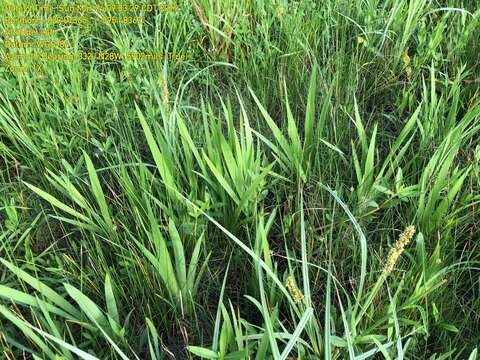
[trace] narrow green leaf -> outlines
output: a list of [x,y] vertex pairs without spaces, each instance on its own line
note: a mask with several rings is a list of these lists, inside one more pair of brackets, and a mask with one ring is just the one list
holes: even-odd
[[211,350],[204,348],[196,346],[187,346],[188,351],[189,351],[193,354],[202,358],[209,359],[215,359],[219,358],[217,354]]
[[137,104],[135,104],[136,110],[148,144],[156,165],[159,171],[161,177],[167,188],[167,191],[174,200],[175,191],[178,191],[174,178],[171,172],[167,162],[164,154],[162,154],[145,119],[142,113]]
[[90,219],[65,204],[56,198],[44,191],[26,182],[23,183],[34,192],[52,205],[81,220],[84,222],[89,223]]
[[185,286],[187,281],[185,256],[184,249],[182,241],[173,221],[169,219],[168,229],[169,229],[170,238],[174,252],[175,263],[176,275],[180,288],[184,291],[186,291]]
[[290,338],[280,357],[280,360],[285,360],[288,356],[296,344],[302,332],[310,318],[313,314],[313,310],[311,307],[307,307],[298,324],[296,327],[294,332]]
[[70,314],[62,310],[58,307],[48,303],[31,295],[3,285],[0,285],[0,296],[13,302],[20,305],[28,305],[33,307],[37,307],[42,306],[48,311],[61,316],[67,319],[74,320],[75,318]]
[[4,306],[0,304],[0,312],[5,318],[11,322],[21,330],[25,335],[28,338],[38,346],[42,350],[44,354],[48,356],[50,359],[55,360],[56,356],[55,355],[46,344],[46,343],[39,338],[30,328],[27,324],[11,311]]
[[109,323],[107,319],[103,313],[97,305],[90,299],[80,291],[71,285],[69,284],[64,284],[64,286],[69,295],[75,300],[84,313],[92,322],[96,322],[101,326],[105,328],[109,328]]
[[111,278],[109,273],[107,273],[105,277],[105,295],[107,310],[110,317],[118,324],[120,324],[120,321],[118,311],[111,281]]
[[89,176],[91,187],[93,193],[99,206],[101,215],[107,226],[109,231],[113,231],[113,223],[105,197],[98,177],[97,173],[91,160],[87,153],[84,150],[83,153],[86,163],[87,169]]
[[59,307],[76,318],[78,319],[80,315],[77,309],[73,306],[54,290],[37,279],[33,277],[21,269],[4,259],[0,259],[0,261],[11,271],[17,276],[38,291],[47,299],[51,301]]
[[317,86],[317,66],[315,65],[312,70],[312,73],[310,79],[306,109],[304,127],[304,151],[309,152],[313,145],[314,122],[315,118],[315,102]]

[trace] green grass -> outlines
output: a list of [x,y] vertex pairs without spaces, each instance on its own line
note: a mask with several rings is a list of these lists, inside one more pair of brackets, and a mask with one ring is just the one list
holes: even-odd
[[[339,1],[273,1],[194,0],[181,2],[178,13],[148,14],[144,25],[110,25],[93,20],[87,29],[66,25],[56,32],[55,39],[68,41],[71,51],[169,51],[188,54],[187,61],[83,61],[42,63],[42,74],[0,72],[0,357],[7,359],[335,359],[476,359],[480,336],[480,253],[479,249],[480,161],[480,9],[476,1],[391,0]],[[416,228],[412,239],[400,235],[410,224]],[[10,27],[0,21],[0,33]],[[9,51],[0,45],[1,58]]]

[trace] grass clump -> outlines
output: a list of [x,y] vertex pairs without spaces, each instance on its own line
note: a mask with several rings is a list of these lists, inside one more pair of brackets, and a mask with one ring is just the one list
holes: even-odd
[[54,36],[68,42],[70,49],[129,52],[158,50],[189,54],[185,61],[89,61],[44,63],[41,76],[0,71],[0,354],[5,359],[293,359],[476,359],[480,335],[479,239],[480,142],[479,64],[480,10],[476,1],[385,0],[351,1],[230,1],[198,0],[178,3],[179,11],[146,16],[146,23],[124,26],[94,22],[87,30],[67,25]]

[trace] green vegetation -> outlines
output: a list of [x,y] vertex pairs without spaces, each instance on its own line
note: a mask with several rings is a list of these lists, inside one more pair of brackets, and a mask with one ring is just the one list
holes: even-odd
[[[92,21],[87,30],[75,25],[59,27],[54,39],[68,41],[71,51],[161,51],[189,54],[186,61],[98,61],[44,62],[41,73],[0,73],[0,357],[7,359],[359,359],[476,359],[480,335],[480,61],[480,8],[476,0],[396,0],[332,1],[194,0],[181,2],[178,13],[145,14],[145,24],[121,25]],[[0,33],[11,26],[0,23]]]

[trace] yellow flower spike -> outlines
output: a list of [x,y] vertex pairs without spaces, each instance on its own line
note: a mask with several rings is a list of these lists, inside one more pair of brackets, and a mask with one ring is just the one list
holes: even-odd
[[412,67],[410,66],[411,62],[411,59],[409,55],[408,54],[408,47],[404,52],[402,56],[402,60],[406,67],[406,69],[407,77],[410,79],[412,75],[413,71]]
[[167,82],[163,75],[160,75],[158,81],[159,86],[160,88],[162,100],[162,104],[165,112],[167,116],[168,116],[170,112],[169,97],[168,83]]
[[404,250],[405,246],[409,244],[413,237],[416,230],[414,225],[409,225],[399,237],[394,247],[390,252],[387,259],[384,270],[384,273],[387,274],[391,273],[400,255]]
[[368,45],[368,41],[364,38],[360,36],[358,36],[357,39],[357,44],[360,44],[364,46],[365,47],[369,46]]
[[287,278],[286,282],[286,286],[295,303],[299,304],[300,303],[302,302],[304,297],[302,293],[298,287],[297,286],[293,277],[291,275]]

